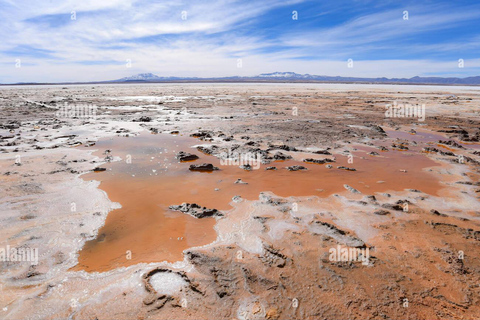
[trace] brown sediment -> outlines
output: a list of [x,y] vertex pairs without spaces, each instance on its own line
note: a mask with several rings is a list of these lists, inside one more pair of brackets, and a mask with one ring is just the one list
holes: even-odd
[[[170,211],[168,207],[186,202],[220,210],[229,210],[233,196],[239,196],[248,200],[257,200],[261,192],[270,191],[279,196],[312,196],[326,197],[332,194],[345,192],[345,183],[365,194],[388,191],[401,191],[405,189],[416,189],[429,194],[436,195],[441,186],[433,175],[423,169],[438,165],[420,152],[390,150],[377,157],[367,157],[367,152],[379,150],[373,147],[358,145],[353,153],[353,163],[349,163],[349,156],[336,154],[336,162],[330,163],[333,167],[329,169],[324,165],[289,160],[273,162],[256,170],[246,171],[236,166],[224,166],[217,157],[202,154],[196,163],[208,162],[221,169],[210,173],[189,171],[189,163],[179,163],[175,156],[178,151],[188,151],[200,141],[193,138],[163,134],[155,135],[143,134],[137,137],[121,138],[97,142],[99,156],[104,149],[112,149],[112,155],[122,157],[122,161],[103,165],[108,168],[107,172],[86,174],[83,179],[101,180],[100,188],[106,192],[112,201],[120,203],[122,207],[109,213],[104,226],[99,231],[96,239],[88,241],[79,255],[79,263],[72,270],[105,271],[122,266],[128,266],[142,262],[183,261],[183,250],[213,242],[216,238],[214,218],[197,219],[186,214]],[[303,164],[308,169],[290,173],[285,167]],[[353,167],[356,171],[338,170],[337,166]],[[264,170],[268,166],[277,166],[278,170]],[[238,178],[248,184],[234,184]],[[130,164],[125,159],[132,159]]]

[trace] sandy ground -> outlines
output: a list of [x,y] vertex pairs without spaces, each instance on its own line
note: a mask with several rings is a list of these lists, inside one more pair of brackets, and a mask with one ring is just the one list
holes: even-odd
[[[0,249],[8,247],[38,249],[38,264],[16,261],[0,262],[0,319],[463,319],[480,318],[480,212],[479,207],[480,131],[480,88],[470,87],[286,84],[173,84],[169,85],[134,85],[3,87],[0,91]],[[219,197],[203,194],[189,198],[205,207],[221,209],[222,216],[198,219],[208,234],[206,243],[196,247],[180,242],[183,228],[177,236],[165,225],[137,233],[167,235],[179,243],[152,237],[135,244],[133,236],[130,254],[118,255],[124,248],[112,240],[112,234],[132,234],[121,230],[137,222],[140,229],[156,220],[123,216],[128,208],[151,203],[152,195],[129,196],[119,191],[134,180],[123,179],[120,174],[130,146],[146,134],[160,137],[173,131],[184,137],[197,133],[195,142],[213,152],[208,157],[194,148],[182,151],[192,151],[210,163],[219,164],[221,152],[234,149],[240,152],[261,151],[270,156],[278,152],[293,158],[285,162],[271,161],[256,172],[223,168],[198,180],[198,184],[213,192],[216,180],[228,181],[228,186],[219,187]],[[385,105],[395,102],[426,106],[425,122],[415,118],[386,118]],[[335,261],[329,252],[337,247],[369,249],[369,261]],[[65,106],[97,107],[95,116],[81,117],[65,113]],[[190,194],[191,184],[180,188],[172,179],[171,205],[179,205],[182,192]],[[301,164],[308,169],[291,178],[283,167]],[[230,186],[237,177],[249,183],[241,194]],[[318,159],[331,158],[336,162],[319,165],[301,161],[308,158]],[[153,249],[180,253],[164,257],[146,253]],[[180,212],[168,213],[187,216],[178,220],[181,226],[194,218]],[[265,166],[278,166],[272,178],[268,179]],[[107,168],[106,172],[91,173],[94,168]],[[352,167],[358,171],[340,170],[338,166]],[[331,155],[317,153],[327,149]],[[111,155],[104,150],[111,145]]]

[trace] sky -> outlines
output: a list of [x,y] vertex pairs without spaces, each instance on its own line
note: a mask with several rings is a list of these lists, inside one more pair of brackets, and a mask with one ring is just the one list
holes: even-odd
[[162,0],[0,0],[0,83],[97,81],[118,79],[140,73],[153,73],[159,76],[200,77],[248,76],[274,72],[291,72],[333,76],[378,77],[402,77],[425,76],[464,77],[480,75],[480,2],[474,1],[344,0]]

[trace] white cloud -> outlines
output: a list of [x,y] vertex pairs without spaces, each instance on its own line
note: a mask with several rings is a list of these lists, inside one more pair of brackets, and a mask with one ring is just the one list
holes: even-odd
[[[286,32],[266,39],[261,33],[242,31],[251,27],[254,22],[271,9],[301,2],[301,0],[281,1],[267,0],[259,2],[225,0],[189,1],[164,1],[160,3],[150,3],[145,0],[78,1],[70,0],[66,1],[54,0],[49,2],[0,0],[0,27],[3,31],[0,51],[9,51],[24,47],[51,51],[51,58],[25,54],[0,54],[1,67],[0,82],[21,82],[89,81],[114,79],[141,72],[151,72],[166,76],[191,76],[206,77],[240,75],[253,75],[264,72],[291,71],[314,74],[367,77],[405,77],[438,73],[466,75],[478,72],[478,60],[466,60],[466,68],[459,71],[456,58],[446,62],[416,58],[389,60],[382,58],[376,61],[367,54],[379,50],[396,50],[400,47],[391,40],[432,30],[439,30],[457,25],[463,21],[480,18],[480,11],[447,10],[443,7],[436,7],[430,12],[420,7],[410,9],[410,21],[402,20],[402,11],[385,11],[362,16],[334,26],[319,28],[312,27],[305,31]],[[401,47],[406,53],[424,53],[428,50],[443,52],[454,50],[455,42],[448,45],[441,44]],[[64,15],[63,24],[50,26],[59,20],[44,18],[40,23],[38,17],[56,14]],[[465,49],[478,49],[480,42],[478,38],[462,44]],[[347,68],[346,57],[354,58],[354,69]],[[112,63],[88,65],[80,63],[85,61],[99,62],[104,61]],[[22,68],[14,68],[15,59],[22,59]],[[71,10],[76,10],[77,20],[70,20]],[[243,68],[237,68],[237,58],[242,58]],[[128,58],[133,64],[131,69],[124,67]],[[146,37],[157,37],[155,41],[141,41]],[[187,19],[182,21],[182,11],[187,11]],[[363,54],[362,62],[355,57]]]

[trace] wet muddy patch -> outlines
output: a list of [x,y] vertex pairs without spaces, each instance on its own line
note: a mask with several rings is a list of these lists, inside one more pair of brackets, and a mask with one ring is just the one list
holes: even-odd
[[101,167],[107,170],[90,173],[82,177],[87,180],[99,180],[101,189],[107,193],[111,201],[120,203],[121,208],[110,212],[103,227],[99,230],[97,238],[87,241],[79,256],[79,263],[73,270],[105,271],[142,262],[183,261],[183,251],[188,248],[205,245],[214,242],[217,235],[214,228],[217,219],[224,217],[231,208],[232,201],[258,200],[261,192],[269,191],[281,197],[317,196],[322,197],[353,190],[362,194],[413,189],[430,194],[436,194],[441,187],[437,179],[425,169],[438,164],[422,154],[419,147],[409,150],[400,150],[388,147],[391,140],[378,143],[386,146],[382,152],[378,146],[350,146],[351,151],[332,150],[332,155],[310,153],[305,156],[303,161],[298,160],[295,151],[276,150],[272,147],[261,152],[272,157],[271,161],[249,167],[222,160],[204,151],[205,147],[195,148],[199,143],[198,139],[181,135],[159,134],[142,134],[135,137],[120,137],[98,141],[91,149],[109,161]]

